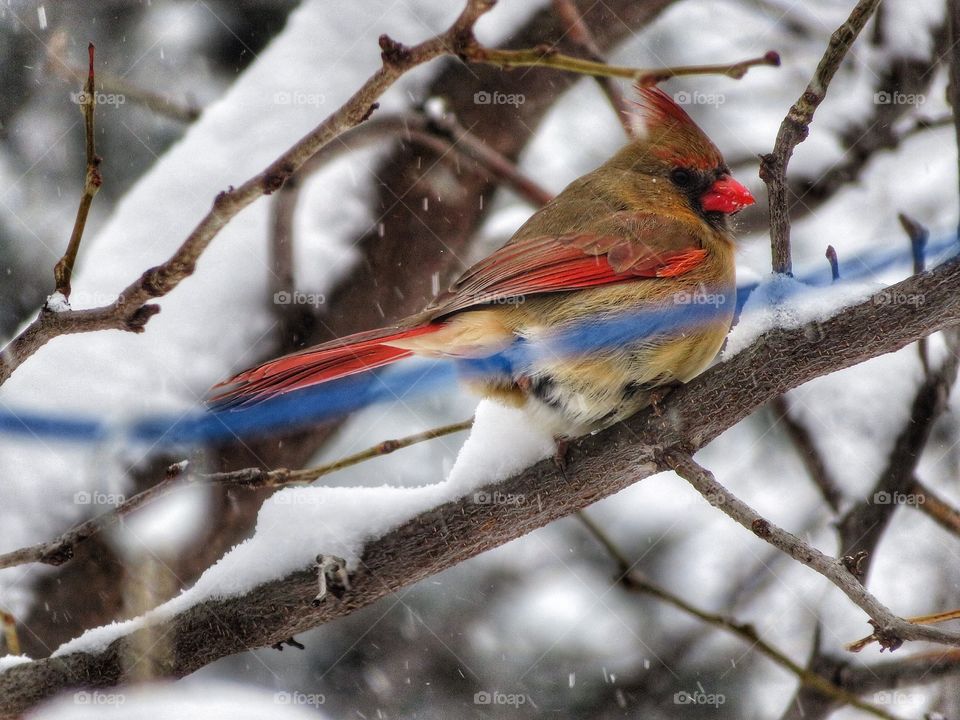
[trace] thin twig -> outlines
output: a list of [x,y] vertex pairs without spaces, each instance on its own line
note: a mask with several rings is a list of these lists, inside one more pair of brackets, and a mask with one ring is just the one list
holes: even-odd
[[94,67],[95,47],[91,42],[88,46],[88,72],[85,87],[79,98],[79,104],[84,118],[86,165],[84,186],[74,225],[66,251],[54,268],[55,284],[55,291],[61,295],[64,300],[68,300],[71,292],[71,278],[89,212],[92,202],[102,183],[99,167],[101,159],[96,155],[94,115],[95,107],[95,76]]
[[769,51],[762,56],[732,63],[703,65],[680,66],[649,69],[613,65],[565,55],[548,46],[519,50],[508,50],[492,49],[475,44],[467,46],[464,55],[468,61],[492,65],[500,68],[533,67],[556,69],[591,76],[629,79],[641,86],[651,86],[674,77],[701,75],[720,75],[736,79],[742,78],[750,68],[758,66],[780,66],[780,57],[775,51]]
[[552,194],[520,171],[516,164],[504,156],[460,124],[454,113],[446,111],[436,117],[431,117],[432,124],[449,138],[449,147],[460,155],[469,159],[495,179],[507,185],[529,202],[538,208],[547,203],[553,198]]
[[956,353],[958,340],[956,331],[952,329],[944,334],[951,349],[946,355],[941,366],[926,375],[915,393],[908,420],[895,439],[886,464],[864,500],[855,504],[836,524],[840,535],[840,547],[843,555],[867,554],[861,565],[864,573],[869,572],[875,548],[879,543],[895,511],[900,505],[898,499],[908,494],[915,480],[917,466],[935,424],[948,407],[949,397],[957,379],[960,361]]
[[[122,98],[121,102],[130,101],[144,106],[156,113],[182,123],[189,124],[196,120],[201,115],[201,109],[194,105],[181,103],[165,95],[139,87],[120,77],[109,73],[100,72],[98,82],[100,92]],[[83,81],[86,72],[75,67],[66,57],[69,40],[68,32],[56,32],[47,45],[46,67],[69,82]]]
[[809,429],[791,415],[789,405],[785,396],[780,396],[771,403],[773,410],[784,427],[787,433],[808,473],[833,511],[837,512],[843,499],[843,493],[836,479],[830,471],[815,442]]
[[[605,59],[582,15],[580,11],[572,0],[553,0],[552,6],[555,13],[564,25],[566,36],[584,51],[588,60],[596,62],[605,63]],[[629,118],[630,112],[626,98],[612,77],[596,77],[597,83],[607,98],[627,136],[632,137],[634,130]]]
[[685,452],[675,449],[663,451],[662,461],[688,482],[715,506],[758,537],[814,570],[829,580],[866,613],[876,630],[874,634],[883,649],[895,650],[908,640],[922,640],[960,646],[960,634],[935,630],[928,626],[914,624],[896,615],[871,594],[841,561],[826,555],[802,540],[778,527],[761,516],[719,483],[709,471],[699,465]]
[[795,675],[803,685],[809,687],[838,702],[856,707],[874,716],[894,720],[895,716],[863,700],[821,675],[803,667],[789,658],[786,653],[763,639],[753,624],[741,621],[732,617],[702,609],[655,583],[634,569],[634,565],[601,528],[583,511],[579,511],[576,516],[619,566],[618,580],[626,589],[650,595],[708,624],[731,633],[747,643],[751,650],[755,649],[778,665]]
[[[929,230],[923,225],[902,211],[898,216],[898,220],[910,239],[913,262],[913,273],[923,272],[925,268],[925,250],[929,235]],[[922,338],[917,344],[920,360],[925,374],[929,375],[931,369],[928,354],[928,343],[926,338]]]
[[299,470],[247,468],[229,472],[204,474],[189,472],[187,462],[171,465],[163,480],[119,504],[111,510],[77,525],[52,540],[26,547],[0,555],[0,569],[33,562],[51,565],[61,565],[72,559],[78,544],[117,524],[122,518],[177,489],[186,485],[207,484],[225,485],[245,489],[259,489],[310,483],[323,476],[380,456],[387,455],[415,444],[469,429],[473,423],[472,419],[439,427],[397,439],[387,440],[357,453],[323,465]]
[[772,153],[761,156],[760,177],[768,187],[773,271],[779,273],[792,274],[792,265],[790,243],[790,222],[787,193],[788,189],[786,174],[789,161],[796,146],[806,138],[816,109],[824,99],[831,80],[858,35],[878,5],[879,0],[860,0],[844,24],[832,34],[827,48],[811,80],[803,93],[790,109],[780,126]]
[[913,507],[928,516],[943,528],[955,535],[960,536],[960,511],[937,494],[919,480],[915,478],[909,491],[915,496],[916,502]]
[[[960,619],[960,609],[916,616],[911,616],[904,619],[908,622],[923,625],[939,624],[940,623]],[[845,648],[852,652],[859,652],[872,643],[879,641],[878,632],[874,633],[846,645]]]

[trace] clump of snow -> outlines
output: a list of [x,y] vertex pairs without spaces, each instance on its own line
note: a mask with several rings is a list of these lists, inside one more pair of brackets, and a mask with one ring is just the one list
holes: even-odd
[[3,671],[21,664],[27,663],[32,661],[31,658],[24,655],[8,655],[0,657],[0,671]]
[[882,288],[878,283],[843,281],[825,286],[812,286],[804,284],[791,277],[780,275],[771,275],[768,280],[760,284],[751,294],[745,304],[739,322],[729,334],[723,358],[728,359],[748,346],[765,332],[775,328],[791,329],[822,322],[836,314],[843,308],[863,301]]
[[68,312],[71,308],[68,300],[61,291],[58,290],[47,297],[44,308],[52,312]]

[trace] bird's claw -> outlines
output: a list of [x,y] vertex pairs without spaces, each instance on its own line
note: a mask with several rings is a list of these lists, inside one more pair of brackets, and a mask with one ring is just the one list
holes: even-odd
[[316,558],[316,566],[318,582],[318,593],[311,603],[316,607],[325,602],[328,592],[338,598],[351,588],[345,559],[337,556],[320,554]]
[[663,417],[663,411],[662,402],[677,388],[684,384],[680,382],[674,382],[669,384],[658,387],[649,391],[649,401],[652,412],[658,417]]

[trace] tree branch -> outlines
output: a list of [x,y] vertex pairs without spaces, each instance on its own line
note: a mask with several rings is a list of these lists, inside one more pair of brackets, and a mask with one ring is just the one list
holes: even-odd
[[52,338],[59,335],[108,329],[142,332],[148,319],[159,311],[159,306],[148,302],[168,293],[193,272],[198,259],[221,229],[242,210],[263,195],[274,192],[317,151],[347,129],[361,123],[378,107],[376,100],[401,76],[411,68],[443,55],[462,53],[467,42],[474,42],[472,29],[477,20],[493,7],[493,0],[467,0],[466,7],[447,31],[408,49],[385,35],[380,37],[383,64],[347,102],[262,171],[239,186],[222,192],[216,198],[211,209],[166,262],[145,272],[125,289],[114,303],[96,309],[73,312],[55,312],[45,307],[33,322],[6,346],[0,356],[0,384],[6,381],[19,365]]
[[[533,502],[497,506],[474,503],[468,497],[425,512],[369,544],[342,600],[314,607],[310,604],[316,593],[316,575],[311,567],[264,584],[244,595],[206,600],[169,619],[157,620],[155,629],[172,635],[173,653],[163,667],[170,676],[183,676],[225,655],[279,642],[315,626],[349,614],[385,596],[604,498],[662,469],[663,448],[683,447],[692,453],[777,396],[812,379],[901,348],[922,337],[960,323],[960,260],[954,260],[895,285],[884,292],[919,293],[925,298],[922,313],[911,305],[884,305],[877,297],[845,309],[819,325],[819,333],[809,333],[805,327],[771,330],[741,352],[665,397],[657,413],[648,410],[603,432],[583,438],[570,446],[566,469],[562,473],[552,460],[544,461],[495,486],[498,491],[537,499]],[[61,688],[77,686],[106,686],[125,680],[122,654],[145,630],[135,630],[100,649],[73,653],[15,666],[0,675],[0,717],[15,715]],[[850,585],[851,593],[897,638],[957,642],[956,635],[900,621],[865,591]],[[818,559],[832,574],[847,573],[841,565]]]
[[61,296],[61,303],[68,300],[71,292],[71,278],[90,207],[102,183],[102,179],[99,167],[101,160],[96,154],[94,117],[95,105],[95,77],[94,66],[95,48],[91,42],[88,46],[88,72],[84,89],[79,98],[79,104],[84,118],[86,166],[84,186],[73,229],[65,252],[54,268],[55,284],[55,292]]
[[31,563],[39,563],[56,566],[62,565],[72,559],[79,544],[116,525],[124,517],[177,489],[188,485],[203,484],[219,485],[250,489],[276,488],[288,485],[312,483],[321,477],[374,458],[384,456],[413,445],[469,429],[474,422],[470,419],[396,439],[386,440],[362,451],[320,466],[296,470],[281,468],[269,470],[254,467],[219,473],[195,473],[188,471],[188,461],[169,466],[164,480],[125,500],[109,511],[78,524],[52,540],[0,554],[0,569]]
[[895,716],[862,700],[823,675],[801,666],[790,658],[785,652],[764,639],[753,624],[741,621],[733,617],[709,611],[699,607],[655,583],[633,568],[634,566],[604,532],[583,512],[579,512],[578,518],[618,564],[620,574],[616,580],[629,590],[650,595],[709,625],[731,633],[747,643],[751,651],[755,650],[797,677],[801,684],[842,705],[850,705],[874,716],[894,720]]
[[796,146],[806,139],[816,109],[824,99],[830,82],[850,48],[878,4],[880,0],[860,0],[844,24],[834,32],[813,76],[805,91],[789,110],[781,125],[776,138],[773,152],[761,157],[760,176],[768,187],[773,271],[779,273],[791,274],[792,270],[790,243],[790,220],[788,204],[787,166]]

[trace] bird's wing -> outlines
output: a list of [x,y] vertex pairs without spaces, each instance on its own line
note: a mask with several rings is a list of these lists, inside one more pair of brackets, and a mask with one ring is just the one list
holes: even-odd
[[599,234],[584,232],[553,236],[541,236],[513,241],[470,268],[429,308],[430,316],[437,318],[474,306],[502,302],[523,296],[581,289],[641,278],[661,278],[682,275],[700,264],[707,255],[696,235],[690,231],[689,225],[658,216],[632,214],[629,226],[624,233]]

